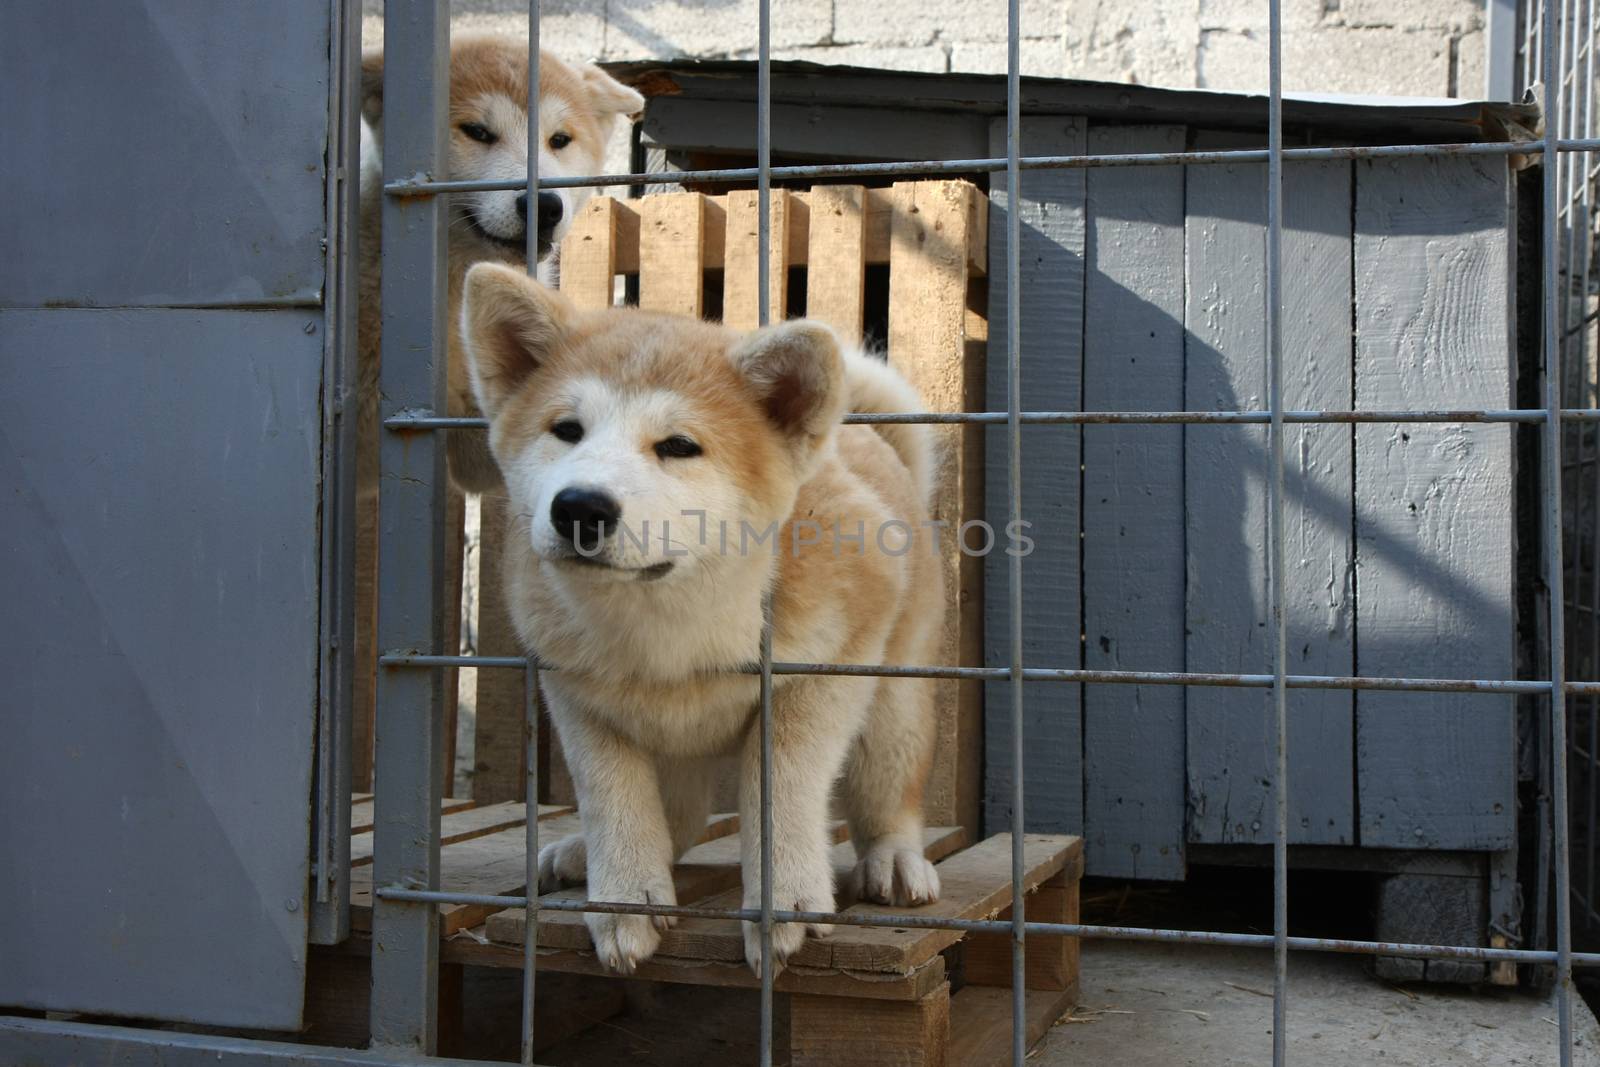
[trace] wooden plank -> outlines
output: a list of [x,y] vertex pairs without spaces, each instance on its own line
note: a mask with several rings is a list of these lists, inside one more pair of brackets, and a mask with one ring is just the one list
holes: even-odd
[[[525,799],[524,721],[525,717],[524,674],[516,670],[476,670],[475,748],[470,788],[475,799],[485,804]],[[504,494],[484,494],[480,503],[478,655],[518,657],[525,654],[505,604],[501,565],[506,539],[512,535],[506,515],[508,500]],[[568,800],[547,792],[542,799]]]
[[[1364,425],[1355,432],[1356,557],[1360,576],[1356,657],[1363,675],[1513,678],[1513,562],[1512,428],[1502,425]],[[1511,317],[1514,284],[1509,232],[1512,197],[1504,161],[1453,157],[1356,163],[1355,397],[1358,408],[1503,408],[1513,406]],[[1356,697],[1356,734],[1361,844],[1378,847],[1499,850],[1515,847],[1515,715],[1510,696],[1363,692]]]
[[[845,971],[855,973],[909,974],[961,938],[960,932],[945,930],[838,926],[828,939],[810,939],[792,956],[788,965],[813,971]],[[940,901],[917,908],[892,909],[876,904],[854,904],[845,910],[863,914],[883,914],[890,910],[907,914],[962,918],[989,918],[1010,904],[1010,841],[1007,835],[996,836],[937,864],[943,889]],[[657,958],[736,964],[745,959],[741,924],[734,920],[684,919],[662,936]],[[1025,892],[1036,888],[1081,856],[1081,838],[1031,834],[1024,837]],[[542,946],[583,952],[590,947],[586,927],[566,921],[578,913],[551,913],[540,917],[539,942]],[[519,943],[524,919],[522,909],[509,909],[491,916],[485,930],[492,941]],[[699,903],[707,908],[742,908],[742,889],[732,888]],[[854,858],[847,852],[834,858],[840,872],[847,872]]]
[[641,309],[702,317],[704,310],[703,273],[705,269],[706,198],[699,193],[676,193],[643,198],[640,203],[639,268]]
[[[726,836],[693,848],[674,869],[675,892],[678,902],[711,908],[742,908],[739,837]],[[657,955],[682,959],[736,962],[744,959],[742,935],[736,922],[728,920],[685,919],[664,934]],[[591,940],[581,912],[548,912],[540,914],[539,947],[590,951]],[[924,831],[924,854],[936,863],[966,844],[965,830],[958,827],[929,828]],[[521,943],[526,918],[523,909],[508,909],[488,917],[486,935],[495,942]],[[853,846],[840,842],[831,851],[836,885],[846,885],[856,861]],[[574,887],[546,895],[546,899],[587,900],[584,887]]]
[[[864,247],[865,262],[870,265],[885,265],[890,262],[894,213],[894,192],[892,188],[867,188],[864,195],[865,224]],[[725,196],[707,198],[704,246],[704,269],[715,270],[725,268],[723,233]],[[788,229],[788,266],[809,266],[809,226],[806,213],[795,211],[790,214]],[[624,233],[618,243],[616,272],[625,275],[639,273],[639,246]],[[968,245],[969,271],[975,277],[987,273],[987,240],[975,240]],[[985,232],[987,223],[987,201],[981,196],[974,201],[972,225]],[[809,192],[790,192],[790,200],[809,206],[817,191],[836,187],[820,186]],[[645,198],[644,203],[667,193]]]
[[[525,836],[519,827],[464,841],[441,850],[439,889],[444,891],[497,895],[518,894],[524,888]],[[353,929],[370,930],[372,894],[371,868],[370,864],[351,868],[351,920]],[[480,924],[499,908],[476,905],[440,905],[440,924],[443,937]],[[541,840],[554,840],[582,829],[578,814],[554,815],[539,822]]]
[[[1012,1014],[1012,992],[1008,989],[968,985],[952,999],[948,1061],[954,1067],[1000,1067],[1011,1063]],[[1024,1013],[1026,1029],[1025,1045],[1030,1051],[1077,1002],[1077,991],[1073,990],[1027,992]]]
[[[351,836],[372,832],[374,823],[374,797],[370,794],[365,794],[363,799],[351,801]],[[470,809],[477,805],[476,799],[447,797],[441,800],[441,816]]]
[[613,304],[620,222],[624,214],[630,218],[634,235],[632,240],[637,241],[638,215],[623,202],[610,197],[594,197],[585,203],[562,244],[560,260],[560,289],[580,307],[590,309],[609,307]]
[[795,995],[790,998],[790,1063],[795,1067],[877,1067],[888,1064],[910,1067],[944,1067],[950,1034],[951,997],[948,982],[913,1003],[848,997]]
[[[1021,406],[1033,410],[1081,410],[1086,185],[1083,171],[1030,171],[1021,176],[1022,345]],[[1081,432],[1075,425],[1026,428],[1022,435],[1023,499],[1033,549],[1024,562],[1027,588],[1023,603],[1023,655],[1026,665],[1077,668],[1081,665],[1080,538],[1080,492]],[[1054,683],[1029,687],[1024,709],[1026,824],[1032,830],[1075,833],[1083,830],[1081,685]],[[1007,409],[1006,201],[1004,176],[992,177],[990,221],[992,275],[989,288],[990,358],[984,409]],[[1009,682],[984,684],[986,828],[990,833],[1010,828],[1013,779]],[[1011,619],[1008,589],[1011,557],[997,550],[984,559],[984,662],[990,667],[1010,665]],[[1023,120],[1023,148],[1030,154],[1071,155],[1085,152],[1085,127],[1082,118],[1051,116]],[[1009,521],[1008,439],[1004,430],[990,430],[986,439],[986,516],[998,531]],[[1005,123],[997,118],[991,125],[991,154],[1005,154]]]
[[[448,484],[446,493],[444,583],[441,599],[454,610],[446,610],[442,648],[457,650],[461,648],[465,537],[465,495],[452,484]],[[457,794],[455,780],[459,717],[459,669],[445,668],[442,675],[444,702],[441,731],[444,751],[441,762],[441,796]]]
[[[981,324],[968,315],[970,244],[983,236],[974,222],[979,193],[963,180],[896,183],[888,319],[888,360],[917,388],[928,411],[956,412],[982,409],[984,356]],[[931,520],[945,524],[940,555],[946,607],[945,631],[936,662],[948,664],[975,664],[981,652],[983,559],[954,550],[953,543],[963,523],[983,517],[983,429],[973,424],[932,428],[937,451]],[[940,681],[934,685],[937,741],[923,807],[929,821],[962,824],[976,833],[980,808],[982,705],[981,682]]]
[[[1268,432],[1265,426],[1192,425],[1185,428],[1187,583],[1187,670],[1271,673],[1273,638],[1268,581]],[[1188,168],[1186,406],[1191,410],[1265,409],[1265,165]],[[1284,166],[1284,401],[1289,409],[1341,409],[1350,402],[1350,167],[1340,162],[1304,162]],[[1351,674],[1354,582],[1351,542],[1351,437],[1348,425],[1298,425],[1286,429],[1286,600],[1291,674]],[[1274,736],[1270,691],[1195,687],[1187,695],[1187,769],[1190,843],[1267,844],[1273,837]],[[1348,692],[1296,690],[1289,696],[1290,840],[1296,844],[1354,844],[1352,701]],[[1238,147],[1238,139],[1199,135],[1199,147]]]
[[866,190],[860,186],[818,186],[809,195],[808,267],[806,291],[806,315],[826,322],[839,330],[847,343],[861,340],[864,324],[865,278]]
[[[1177,671],[1183,669],[1185,584],[1183,430],[1181,426],[1086,426],[1083,431],[1083,593],[1085,666],[1092,669]],[[1090,170],[1087,177],[1087,210],[1083,404],[1086,410],[1180,410],[1184,402],[1184,168],[1170,166]],[[1087,865],[1097,876],[1181,880],[1185,870],[1185,690],[1179,687],[1104,685],[1083,688],[1084,793]],[[1103,155],[1184,150],[1187,130],[1180,126],[1104,126],[1089,130],[1090,152]]]
[[[1029,990],[1076,990],[1079,978],[1079,939],[1075,937],[1050,937],[1029,933],[1025,958],[1025,985]],[[1010,934],[971,933],[964,940],[962,974],[969,985],[1012,986]],[[1026,897],[1025,918],[1030,922],[1079,923],[1081,864],[1070,865]],[[1008,907],[999,912],[998,919],[1010,920],[1014,909]]]
[[[759,261],[758,193],[753,190],[740,190],[727,194],[726,213],[723,321],[730,327],[741,330],[755,329],[759,323],[758,281]],[[786,318],[789,221],[791,208],[788,190],[772,189],[770,203],[770,321],[779,322]]]
[[[939,863],[941,899],[933,904],[903,910],[910,915],[931,915],[967,919],[990,919],[1011,903],[1011,843],[1009,835],[996,835]],[[813,945],[827,945],[827,960],[832,967],[848,970],[905,973],[962,938],[957,931],[840,927],[824,942],[809,942],[797,957],[804,956]],[[1075,836],[1030,834],[1024,835],[1024,893],[1031,891],[1081,857],[1082,839]],[[861,904],[848,910],[876,914],[884,913],[882,905]]]
[[[376,575],[377,564],[378,494],[374,492],[357,492],[354,557],[354,607],[355,617],[352,654],[356,667],[352,680],[351,785],[359,789],[371,789],[374,750],[376,689],[376,648],[375,641],[377,614]],[[365,459],[376,452],[379,429],[374,415],[371,427],[361,426],[363,440],[357,444]],[[376,478],[376,458],[370,461]]]
[[[788,966],[776,977],[775,988],[777,992],[849,996],[875,999],[916,1000],[946,981],[944,959],[937,956],[905,975],[855,974]],[[757,989],[761,984],[742,958],[737,961],[700,961],[658,956],[639,964],[633,979],[726,988]],[[522,966],[522,946],[477,939],[482,929],[443,942],[440,958],[475,966],[515,969]],[[540,949],[537,964],[539,971],[617,977],[605,969],[592,952]]]
[[[525,806],[520,802],[505,802],[498,804],[467,809],[442,815],[440,841],[441,847],[504,830],[523,826],[525,822]],[[371,863],[374,835],[370,831],[351,835],[351,865],[355,866]],[[537,817],[541,820],[572,812],[573,808],[563,805],[539,805]]]

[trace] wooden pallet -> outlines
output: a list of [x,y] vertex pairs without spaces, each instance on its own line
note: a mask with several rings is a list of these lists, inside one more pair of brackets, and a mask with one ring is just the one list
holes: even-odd
[[[985,409],[986,296],[988,200],[974,185],[962,180],[915,180],[877,189],[844,184],[772,190],[770,255],[774,316],[790,310],[790,269],[806,271],[803,312],[834,325],[849,340],[859,339],[868,316],[868,275],[887,270],[887,317],[883,325],[888,360],[917,386],[927,410],[956,412]],[[592,197],[576,215],[561,251],[561,290],[584,309],[612,306],[620,277],[636,282],[642,308],[698,316],[717,313],[729,326],[752,330],[758,323],[756,282],[759,244],[756,190],[738,190],[724,194],[656,193],[634,200]],[[963,825],[978,833],[982,785],[982,682],[944,679],[933,686],[938,740],[925,794],[925,817],[931,823]],[[474,794],[490,801],[522,796],[524,694],[519,673],[483,670],[477,677]],[[956,528],[983,515],[984,429],[977,426],[933,427],[939,460],[931,517]],[[939,663],[982,663],[983,559],[952,550],[940,562],[948,607]],[[479,607],[479,651],[489,655],[519,655],[521,651],[493,580],[508,532],[500,496],[484,497],[479,566],[486,579]],[[553,732],[540,727],[542,799],[569,803],[574,795]]]
[[[1010,942],[1008,934],[963,934],[950,930],[837,926],[829,938],[808,940],[778,977],[775,988],[788,997],[791,1022],[790,1063],[797,1065],[983,1065],[1005,1063],[1010,1051]],[[925,832],[925,853],[937,863],[943,887],[940,901],[904,913],[966,919],[1010,917],[1010,837],[998,835],[969,848],[960,828],[935,828]],[[638,968],[635,978],[729,988],[759,987],[744,960],[742,924],[731,920],[685,919],[665,933],[657,953]],[[1027,916],[1036,921],[1077,922],[1082,845],[1078,837],[1030,834],[1025,837]],[[703,907],[740,908],[739,841],[734,816],[718,816],[708,825],[707,840],[685,855],[674,871],[679,902]],[[1031,1047],[1076,1002],[1078,967],[1076,938],[1030,938],[1026,964],[1028,1043]],[[525,911],[510,909],[490,914],[480,927],[462,928],[443,943],[441,957],[446,963],[520,968]],[[543,912],[538,927],[538,966],[542,972],[606,976],[594,953],[581,913]],[[482,860],[488,836],[445,846],[441,855],[444,883],[484,893],[517,892],[522,874]],[[836,880],[843,885],[856,857],[843,841],[833,849]],[[566,832],[578,826],[574,812],[541,819],[541,835]],[[893,909],[840,899],[840,908],[858,913],[882,913]],[[546,899],[584,899],[579,887],[549,895]]]

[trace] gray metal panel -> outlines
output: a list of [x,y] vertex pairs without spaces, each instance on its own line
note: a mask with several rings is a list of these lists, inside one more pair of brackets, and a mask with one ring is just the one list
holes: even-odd
[[[0,1017],[0,1055],[10,1064],[111,1067],[257,1067],[418,1067],[418,1060],[403,1053],[334,1048],[215,1035],[202,1035],[72,1022]],[[487,1067],[485,1061],[435,1058],[427,1061],[427,1067]]]
[[[1093,670],[1184,670],[1184,507],[1183,426],[1087,426],[1083,432],[1083,555],[1085,666]],[[1083,403],[1086,410],[1182,410],[1184,396],[1184,171],[1173,167],[1089,171]],[[1177,879],[1183,877],[1186,802],[1184,688],[1165,686],[1089,685],[1083,693],[1086,860],[1089,873],[1114,877]],[[1091,127],[1087,147],[1092,154],[1183,151],[1184,127]]]
[[0,248],[28,254],[0,256],[0,307],[315,303],[323,284],[324,161],[327,127],[329,24],[326,4],[200,3],[158,0],[135,3],[61,3],[54,0],[8,0],[0,9],[0,146],[0,186],[7,194],[0,216]]
[[[1085,179],[1082,171],[1039,171],[1022,175],[1021,260],[1027,289],[1022,293],[1021,406],[1028,410],[1077,410],[1081,408],[1083,327]],[[1024,561],[1024,659],[1027,666],[1079,667],[1081,622],[1079,537],[1080,431],[1076,426],[1027,427],[1022,435],[1023,516],[1036,547]],[[1054,683],[1030,686],[1026,692],[1026,824],[1035,832],[1082,832],[1083,824],[1081,686]],[[985,822],[990,834],[1010,828],[1012,781],[1009,681],[985,684]],[[990,666],[1009,666],[1008,556],[996,551],[985,559],[985,663]],[[1081,154],[1086,146],[1083,120],[1059,117],[1022,120],[1022,148],[1026,153]],[[1006,435],[991,430],[986,441],[986,514],[998,531],[1004,526],[1009,507]],[[990,263],[1006,263],[1006,198],[1002,181],[991,191]],[[1004,272],[991,272],[989,298],[990,338],[1006,337],[1006,286]],[[988,370],[988,410],[1007,409],[1006,363],[992,342]],[[991,128],[991,153],[1005,154],[1005,122],[997,120]]]
[[312,748],[317,697],[321,335],[304,330],[318,316],[295,312],[11,310],[0,319],[0,488],[8,507],[0,532],[0,671],[9,681],[7,741],[0,749],[0,883],[0,1003],[248,1027],[295,1028],[300,1022],[305,959]]
[[[1512,562],[1513,558],[1512,427],[1465,424],[1432,426],[1362,426],[1355,429],[1358,574],[1357,660],[1362,675],[1421,674],[1438,677],[1513,677]],[[1514,290],[1507,231],[1511,197],[1505,161],[1446,158],[1356,162],[1356,404],[1362,408],[1513,406],[1508,302]],[[1356,696],[1361,844],[1376,847],[1502,849],[1515,845],[1515,757],[1513,699],[1505,696],[1362,692]]]
[[[1265,426],[1187,426],[1186,431],[1188,614],[1187,668],[1195,672],[1271,672],[1273,639],[1268,583],[1268,432]],[[1260,409],[1266,407],[1267,367],[1265,321],[1265,165],[1188,167],[1187,406],[1191,410]],[[1343,409],[1350,401],[1350,172],[1348,163],[1291,163],[1284,167],[1284,402],[1288,409]],[[1285,589],[1290,673],[1340,676],[1352,673],[1351,433],[1347,425],[1287,427],[1285,520],[1287,569]],[[1191,842],[1212,844],[1262,844],[1272,841],[1275,733],[1270,692],[1195,687],[1187,702]],[[1296,844],[1353,844],[1354,836],[1351,698],[1349,692],[1296,690],[1289,695],[1290,841]],[[1241,147],[1237,139],[1201,134],[1198,148]]]

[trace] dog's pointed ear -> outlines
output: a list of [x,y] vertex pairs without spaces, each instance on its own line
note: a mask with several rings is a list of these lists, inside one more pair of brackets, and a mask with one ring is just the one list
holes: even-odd
[[381,126],[383,102],[384,57],[381,47],[365,51],[362,56],[360,98],[362,114],[375,131]]
[[644,97],[634,89],[621,83],[597,65],[590,63],[580,66],[580,73],[586,87],[589,91],[597,112],[604,118],[623,116],[631,119],[636,118],[643,109]]
[[464,283],[461,327],[474,395],[481,411],[492,420],[565,335],[572,308],[565,298],[528,277],[523,271],[499,264],[481,261],[467,272]]
[[847,399],[844,378],[845,367],[838,338],[831,328],[817,321],[801,319],[766,327],[740,340],[730,353],[735,366],[757,396],[769,421],[805,452],[815,451],[844,417]]

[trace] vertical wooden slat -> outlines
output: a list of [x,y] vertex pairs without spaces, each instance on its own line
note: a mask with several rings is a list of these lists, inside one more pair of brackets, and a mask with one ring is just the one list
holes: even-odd
[[[1358,589],[1357,658],[1362,674],[1490,678],[1513,677],[1512,561],[1513,557],[1512,428],[1504,425],[1362,425],[1355,430]],[[1355,304],[1356,314],[1355,397],[1358,408],[1504,408],[1513,406],[1509,299],[1514,290],[1507,229],[1512,209],[1507,164],[1496,159],[1444,158],[1356,162]],[[1356,696],[1356,732],[1361,844],[1368,846],[1443,849],[1505,849],[1515,846],[1515,720],[1510,696],[1363,692]]]
[[560,263],[560,290],[580,307],[593,309],[611,306],[614,296],[613,286],[616,269],[619,222],[623,207],[612,197],[593,197],[586,203],[562,244]]
[[698,193],[679,193],[646,197],[641,200],[639,250],[640,304],[642,309],[701,317],[704,311],[704,288],[706,209],[705,197]]
[[[465,495],[453,485],[447,489],[446,510],[446,531],[443,602],[454,610],[447,610],[444,628],[442,649],[448,654],[456,654],[461,646]],[[444,796],[455,796],[454,785],[459,709],[459,671],[455,668],[446,668],[444,674],[442,742],[444,746],[441,789]]]
[[[1256,426],[1191,425],[1185,428],[1188,671],[1265,673],[1272,670],[1272,631],[1267,570],[1267,428]],[[1265,409],[1265,165],[1188,168],[1186,406],[1191,410]],[[1283,244],[1284,402],[1290,410],[1340,410],[1350,403],[1350,169],[1346,163],[1287,163]],[[1351,541],[1351,435],[1348,425],[1290,425],[1286,430],[1286,601],[1290,674],[1352,674],[1353,571]],[[1187,693],[1187,752],[1191,843],[1266,844],[1272,840],[1274,742],[1269,692],[1197,687]],[[1351,696],[1348,692],[1295,690],[1289,696],[1290,841],[1297,844],[1353,844],[1354,833]],[[1238,138],[1200,134],[1197,148],[1246,147]]]
[[[352,696],[351,786],[354,790],[365,791],[372,789],[373,745],[375,722],[376,667],[376,581],[378,513],[376,492],[359,492],[356,506],[356,541],[354,555],[354,580],[355,622],[352,654],[356,665]],[[372,477],[376,478],[375,463],[378,429],[374,419],[373,425],[360,428],[364,437],[358,447],[369,453],[362,458],[375,464]]]
[[[888,358],[917,388],[930,411],[981,410],[984,358],[967,312],[970,256],[976,189],[964,181],[896,183],[891,241]],[[956,552],[955,535],[963,522],[981,518],[983,502],[982,429],[971,425],[935,429],[940,445],[932,519],[947,524],[939,540],[948,609],[946,631],[938,663],[972,664],[982,652],[981,559]],[[976,827],[980,797],[982,696],[979,683],[946,681],[937,685],[938,744],[924,807],[931,822]]]
[[[1085,180],[1082,170],[1028,171],[1021,176],[1022,352],[1021,405],[1024,410],[1079,410],[1082,405]],[[1034,549],[1023,561],[1024,664],[1076,668],[1081,664],[1080,535],[1080,429],[1075,426],[1039,426],[1022,430],[1023,514]],[[1026,693],[1025,819],[1030,832],[1083,832],[1081,686],[1063,683],[1031,684]],[[985,817],[990,834],[1010,828],[1012,781],[1009,682],[985,685],[986,793]],[[998,550],[987,557],[984,624],[986,665],[1004,667],[1010,664],[1009,557]],[[1002,191],[991,195],[989,329],[995,339],[1006,337],[1006,211],[1013,209]],[[1082,155],[1086,141],[1082,118],[1042,117],[1022,120],[1023,149],[1029,154]],[[990,430],[987,440],[987,517],[999,530],[1008,521],[1008,451],[1005,431]],[[987,409],[1005,411],[1008,403],[1004,343],[996,341],[988,363]],[[991,155],[1005,155],[1005,122],[997,118],[990,128]],[[1003,176],[990,186],[1003,191]]]
[[[1183,428],[1179,426],[1086,426],[1083,432],[1083,555],[1085,666],[1092,669],[1175,671],[1184,667],[1184,540]],[[1182,167],[1094,169],[1088,172],[1083,404],[1087,410],[1181,410],[1184,390],[1183,274],[1184,270],[1184,183]],[[1083,707],[1086,859],[1096,876],[1179,880],[1184,874],[1186,792],[1184,787],[1185,693],[1181,687],[1085,686]],[[1186,132],[1182,126],[1109,126],[1091,129],[1088,142],[1094,155],[1183,151]]]
[[[758,284],[759,245],[758,240],[758,193],[754,190],[741,190],[728,193],[726,213],[723,321],[729,326],[741,330],[755,329],[759,325]],[[783,189],[772,189],[770,201],[771,219],[769,254],[770,272],[771,321],[778,322],[785,317],[787,302],[787,266],[789,259],[789,192]]]
[[865,189],[860,186],[816,186],[809,194],[810,215],[806,293],[806,316],[819,319],[835,327],[847,341],[856,341],[862,337],[864,318],[865,245],[866,227]]
[[[523,723],[524,719],[523,674],[520,670],[478,669],[477,674],[476,727],[471,797],[481,805],[519,799],[524,795]],[[483,496],[480,511],[480,578],[478,654],[485,656],[520,656],[524,654],[505,605],[501,566],[508,537],[512,536],[506,515],[507,499],[502,493]]]

